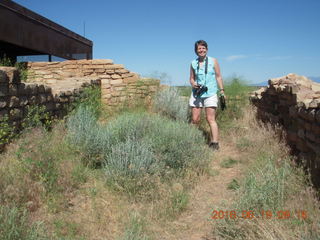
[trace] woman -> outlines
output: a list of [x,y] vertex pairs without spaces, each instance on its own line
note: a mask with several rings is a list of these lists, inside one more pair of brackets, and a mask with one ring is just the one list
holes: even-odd
[[209,145],[213,150],[219,150],[219,143],[218,126],[216,120],[216,111],[218,103],[218,96],[217,98],[218,87],[221,94],[224,95],[223,82],[221,74],[219,65],[216,59],[207,56],[208,46],[204,40],[200,40],[195,43],[195,53],[197,54],[198,58],[192,61],[190,69],[190,83],[192,87],[192,91],[190,99],[189,104],[192,108],[192,123],[197,124],[200,122],[201,108],[205,108],[207,122],[209,123],[211,135],[211,141]]

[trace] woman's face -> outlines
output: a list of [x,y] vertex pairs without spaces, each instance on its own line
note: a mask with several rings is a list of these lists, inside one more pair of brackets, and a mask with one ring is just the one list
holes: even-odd
[[198,45],[197,48],[197,55],[200,57],[205,57],[207,53],[207,48],[206,47],[202,45]]

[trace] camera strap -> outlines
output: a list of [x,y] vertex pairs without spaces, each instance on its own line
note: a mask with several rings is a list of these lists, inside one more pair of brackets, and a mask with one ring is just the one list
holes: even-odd
[[[206,55],[205,62],[205,81],[204,85],[206,85],[206,78],[208,70],[208,58]],[[199,59],[198,57],[197,71],[198,74],[199,72],[200,64]]]

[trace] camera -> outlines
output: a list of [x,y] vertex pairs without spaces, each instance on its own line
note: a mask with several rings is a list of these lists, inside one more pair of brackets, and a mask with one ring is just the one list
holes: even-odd
[[222,94],[219,98],[220,106],[222,111],[223,111],[227,108],[225,98],[224,94],[223,96]]
[[207,92],[208,90],[207,86],[203,85],[200,85],[199,83],[198,88],[196,88],[194,94],[196,97],[200,97],[203,93]]

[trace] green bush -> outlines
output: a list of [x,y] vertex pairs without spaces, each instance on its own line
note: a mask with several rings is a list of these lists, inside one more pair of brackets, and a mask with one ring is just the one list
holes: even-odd
[[116,181],[120,181],[122,186],[127,182],[123,179],[138,179],[145,175],[164,174],[170,169],[177,173],[183,171],[188,168],[204,169],[208,162],[208,153],[202,133],[196,128],[186,123],[173,121],[169,119],[156,115],[126,113],[104,125],[97,124],[93,112],[89,109],[81,106],[76,113],[70,117],[67,123],[68,129],[68,137],[71,143],[79,149],[84,155],[87,164],[93,166],[104,166],[107,178]]
[[51,118],[49,112],[47,112],[45,106],[32,105],[28,105],[26,109],[27,110],[27,114],[23,120],[22,123],[22,127],[25,129],[36,128],[34,127],[44,126],[47,130],[51,124]]
[[183,98],[181,96],[178,89],[173,87],[169,87],[157,93],[154,100],[153,107],[154,111],[173,119],[185,122],[189,122],[189,111],[188,102]]
[[75,101],[71,107],[73,109],[77,110],[80,106],[83,107],[88,108],[93,112],[95,117],[99,117],[101,113],[102,106],[101,99],[101,91],[100,87],[94,86],[90,86],[85,88],[84,89],[82,93],[81,91],[80,97]]
[[6,116],[0,118],[0,145],[5,144],[7,144],[12,138],[14,134],[14,127],[9,124],[9,119],[7,115],[4,115]]

